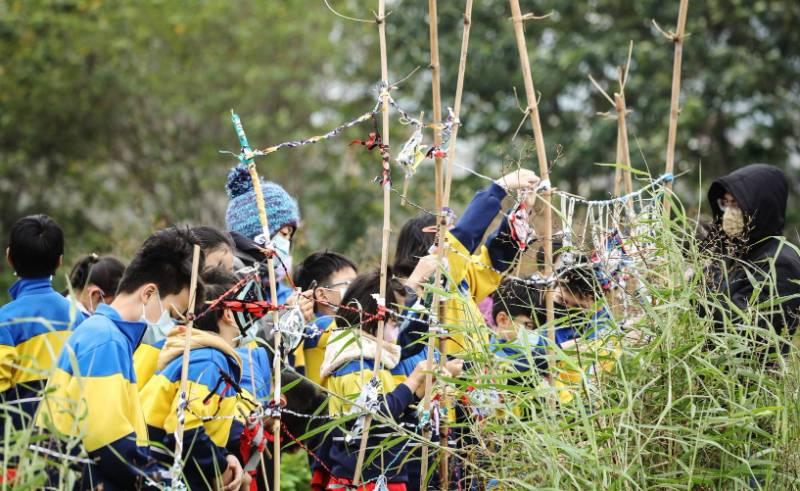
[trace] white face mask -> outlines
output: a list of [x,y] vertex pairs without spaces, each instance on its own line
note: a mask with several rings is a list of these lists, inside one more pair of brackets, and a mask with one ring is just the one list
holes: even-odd
[[156,296],[161,313],[158,319],[154,322],[149,321],[146,316],[146,304],[143,304],[142,314],[140,320],[148,325],[148,328],[146,337],[149,342],[154,343],[166,339],[167,335],[175,326],[175,321],[172,319],[168,310],[164,309],[160,297],[157,291]]
[[272,240],[275,251],[278,256],[279,260],[276,265],[276,279],[280,280],[287,276],[291,272],[292,266],[292,258],[290,254],[290,250],[291,244],[290,240],[278,233]]
[[730,206],[725,208],[722,218],[722,228],[725,234],[731,237],[740,237],[744,234],[745,228],[745,222],[743,213],[741,209],[737,207]]
[[519,326],[517,329],[517,338],[515,344],[521,347],[530,349],[538,347],[540,342],[540,335],[533,331],[528,329],[523,326]]

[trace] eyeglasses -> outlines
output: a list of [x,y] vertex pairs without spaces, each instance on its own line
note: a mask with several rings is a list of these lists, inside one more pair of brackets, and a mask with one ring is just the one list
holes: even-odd
[[718,207],[723,211],[729,208],[738,208],[739,206],[735,199],[733,199],[719,198],[717,201]]
[[337,291],[343,296],[349,286],[352,282],[352,280],[344,281],[326,285],[321,286],[321,288]]

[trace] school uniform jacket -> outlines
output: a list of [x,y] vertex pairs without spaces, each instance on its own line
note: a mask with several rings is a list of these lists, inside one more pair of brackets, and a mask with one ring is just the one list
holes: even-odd
[[85,466],[82,481],[90,486],[103,485],[106,491],[114,489],[130,489],[150,470],[146,466],[149,454],[147,446],[148,436],[138,394],[132,360],[134,351],[140,342],[146,328],[146,323],[125,321],[113,307],[101,303],[93,315],[79,326],[67,341],[54,373],[47,384],[44,399],[37,418],[37,425],[51,429],[62,436],[79,437],[94,464]]
[[[14,428],[19,429],[24,425],[23,419],[31,420],[39,404],[38,399],[49,375],[56,363],[64,343],[74,327],[84,320],[85,316],[81,313],[76,304],[55,291],[49,278],[25,279],[17,280],[9,291],[12,301],[0,308],[0,402],[16,406],[19,410],[6,412]],[[4,433],[5,418],[0,423],[0,436]]]
[[[419,401],[405,384],[399,383],[390,373],[400,360],[400,346],[383,342],[382,368],[376,372],[374,362],[377,351],[377,342],[375,338],[359,331],[332,331],[326,350],[321,372],[323,380],[330,392],[348,400],[355,401],[364,388],[374,375],[380,380],[382,391],[379,396],[380,414],[406,426],[416,427],[417,417],[412,405]],[[364,482],[375,479],[385,471],[388,482],[408,482],[407,470],[401,451],[404,443],[400,442],[383,450],[383,457],[364,464],[362,474]],[[353,478],[359,447],[360,437],[348,443],[342,435],[338,434],[332,437],[327,460],[331,465],[332,475],[341,478]],[[369,435],[367,453],[378,446],[389,436],[396,433],[393,429],[374,420]],[[334,418],[347,414],[352,405],[332,396],[329,401],[329,412]],[[394,461],[389,468],[382,470],[381,459],[387,466]],[[347,425],[352,428],[354,420]]]
[[[238,354],[218,334],[196,329],[192,332],[186,393],[188,405],[184,413],[185,418],[183,444],[185,458],[184,475],[190,489],[205,489],[213,484],[215,478],[227,469],[226,450],[237,402],[237,389],[241,376],[241,362]],[[180,400],[180,389],[185,338],[184,327],[176,327],[169,334],[158,360],[158,371],[140,392],[143,412],[152,441],[163,444],[167,451],[153,448],[153,455],[166,464],[171,464],[175,443],[174,433],[178,424],[177,411]]]
[[502,279],[502,275],[514,262],[520,250],[511,237],[507,219],[503,219],[497,229],[482,244],[486,231],[501,209],[503,199],[506,195],[505,189],[494,183],[487,188],[477,193],[454,228],[447,233],[447,245],[448,283],[450,291],[456,293],[458,298],[451,298],[446,301],[444,323],[450,330],[446,346],[447,354],[453,354],[482,350],[489,340],[489,331],[484,328],[484,320],[477,304],[497,289]]
[[146,332],[145,337],[134,353],[133,361],[137,382],[137,387],[140,391],[157,371],[158,357],[166,339],[162,339],[157,341],[153,339],[147,339],[149,332]]

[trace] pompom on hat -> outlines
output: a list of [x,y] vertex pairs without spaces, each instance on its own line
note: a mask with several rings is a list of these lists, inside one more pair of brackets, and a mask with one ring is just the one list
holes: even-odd
[[[226,189],[229,199],[226,214],[226,223],[229,231],[239,233],[253,240],[262,233],[255,193],[251,177],[246,166],[238,165],[229,172],[226,185]],[[299,208],[296,200],[292,197],[279,185],[261,178],[261,186],[264,197],[266,211],[269,223],[269,230],[271,238],[283,227],[290,226],[297,230],[300,220]]]

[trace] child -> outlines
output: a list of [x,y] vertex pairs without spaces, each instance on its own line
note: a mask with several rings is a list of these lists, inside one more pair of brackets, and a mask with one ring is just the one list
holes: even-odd
[[73,328],[85,318],[75,304],[55,291],[52,286],[52,276],[62,263],[64,248],[63,230],[47,215],[31,215],[18,220],[12,228],[6,253],[7,261],[19,278],[9,290],[12,300],[0,309],[0,402],[8,405],[0,425],[0,435],[3,435],[5,425],[10,423],[14,429],[20,429],[30,421],[38,406],[38,399],[64,343]]
[[[160,322],[149,326],[140,345],[134,354],[134,365],[137,381],[137,387],[140,391],[155,373],[159,354],[166,340],[168,334],[177,323],[171,316]],[[189,233],[200,246],[205,257],[203,273],[219,268],[223,270],[232,271],[233,265],[233,241],[229,234],[209,226],[200,226],[189,229]]]
[[304,291],[313,289],[314,310],[315,318],[313,322],[313,328],[307,328],[308,337],[303,340],[302,349],[302,357],[296,356],[297,360],[304,360],[304,373],[313,383],[320,384],[320,369],[330,333],[335,327],[334,316],[345,292],[357,275],[357,266],[348,258],[338,253],[326,250],[312,254],[299,264],[294,275],[294,285]]
[[[188,306],[194,239],[186,232],[172,227],[157,232],[146,240],[124,273],[113,303],[99,305],[95,314],[81,324],[69,338],[59,359],[56,370],[48,382],[37,424],[54,430],[57,434],[80,438],[93,464],[85,465],[79,489],[101,486],[106,490],[131,488],[142,481],[142,474],[152,471],[147,465],[149,452],[147,446],[148,435],[137,389],[132,357],[148,326],[170,318],[171,313],[184,316]],[[197,297],[202,298],[202,285],[198,285]]]
[[[522,169],[502,177],[486,189],[477,193],[454,228],[447,232],[447,257],[451,290],[455,290],[461,298],[447,301],[444,324],[459,326],[461,330],[450,332],[446,345],[447,353],[452,354],[478,350],[489,339],[476,328],[484,323],[477,304],[494,291],[500,283],[501,275],[513,265],[520,252],[519,245],[512,239],[508,220],[502,220],[497,230],[489,236],[485,246],[481,246],[484,234],[500,210],[502,200],[509,191],[536,187],[540,179],[531,171]],[[434,217],[421,216],[406,223],[399,234],[395,258],[395,266],[399,274],[410,274],[420,257],[428,255],[435,240],[436,222]]]
[[[235,455],[229,454],[226,448],[230,437],[232,421],[236,415],[237,397],[241,375],[241,359],[233,348],[240,333],[232,311],[217,306],[210,310],[208,303],[197,306],[198,315],[191,334],[191,349],[188,368],[185,419],[183,439],[183,474],[189,489],[217,489],[217,484],[228,485],[242,470]],[[148,382],[140,392],[142,407],[151,440],[164,445],[168,451],[175,448],[174,433],[178,424],[178,410],[183,358],[186,340],[185,328],[179,327],[170,332],[158,358],[158,372]],[[203,277],[207,302],[212,302],[227,291],[236,281],[234,276],[223,271],[213,271]],[[153,454],[168,467],[174,458],[167,452],[154,449]]]
[[[111,256],[100,257],[96,254],[91,254],[84,257],[75,264],[70,274],[69,280],[72,291],[78,301],[78,306],[86,317],[91,316],[100,303],[112,304],[116,294],[117,288],[125,269],[125,265],[117,259]],[[69,291],[63,293],[68,296]]]
[[[335,317],[337,309],[346,291],[357,275],[357,266],[348,258],[335,252],[325,250],[311,254],[299,264],[294,273],[294,285],[302,290],[313,290],[314,310],[315,318],[312,325],[305,329],[309,337],[305,337],[295,358],[296,368],[300,371],[313,383],[319,385],[321,381],[320,371],[328,341],[336,326]],[[326,469],[321,462],[328,454],[331,442],[323,433],[315,436],[305,443],[318,458],[309,455],[309,463],[312,474],[312,490],[323,490],[330,478]]]
[[[424,393],[425,372],[432,368],[425,362],[420,363],[401,384],[389,372],[399,362],[401,350],[397,344],[398,326],[393,317],[382,314],[384,319],[382,366],[376,369],[374,363],[379,347],[376,337],[379,311],[378,304],[373,295],[379,292],[380,275],[377,271],[361,275],[355,279],[346,292],[338,313],[342,322],[351,325],[351,329],[333,332],[326,348],[321,375],[332,395],[329,401],[329,412],[334,417],[346,415],[352,405],[339,399],[354,400],[371,386],[373,377],[380,381],[381,392],[377,395],[382,415],[406,427],[416,428],[418,421],[413,406]],[[389,490],[406,490],[408,479],[402,460],[403,443],[398,443],[383,451],[383,456],[365,464],[362,470],[362,482],[370,482],[382,474],[386,476]],[[339,489],[352,483],[359,446],[359,437],[348,442],[343,438],[333,438],[329,456],[332,473],[327,489]],[[384,434],[393,432],[390,426],[384,425],[375,420],[370,431],[369,449],[381,444]],[[397,305],[397,293],[403,294],[405,288],[393,279],[388,286],[385,302],[387,306]],[[358,488],[366,490],[373,488],[374,482]],[[386,463],[387,469],[381,470],[381,460]]]
[[[229,171],[226,188],[229,199],[226,215],[226,224],[235,243],[234,271],[240,272],[246,268],[255,267],[259,272],[266,299],[271,301],[265,239],[259,215],[255,192],[249,172],[245,166],[239,165]],[[279,185],[262,179],[261,184],[269,226],[271,247],[275,254],[274,264],[275,268],[277,301],[278,305],[292,305],[299,304],[306,321],[310,322],[313,318],[313,302],[308,294],[299,294],[283,281],[290,276],[292,268],[291,242],[300,222],[299,204]],[[267,332],[260,333],[271,345],[271,328],[272,316],[267,316],[262,323]]]
[[492,352],[504,359],[510,360],[519,375],[508,380],[507,385],[527,385],[531,377],[535,377],[537,368],[541,375],[546,375],[547,362],[546,357],[546,333],[544,339],[541,334],[546,323],[546,314],[542,292],[520,280],[506,279],[493,294],[492,316],[495,324],[495,333],[491,341]]

